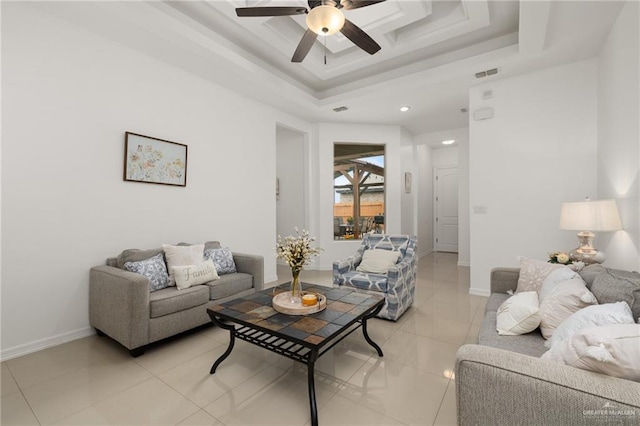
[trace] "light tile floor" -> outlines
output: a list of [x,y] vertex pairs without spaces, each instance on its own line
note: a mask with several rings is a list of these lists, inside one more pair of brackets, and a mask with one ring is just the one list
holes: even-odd
[[[214,327],[208,327],[151,348],[140,358],[131,358],[126,350],[110,339],[93,336],[4,362],[1,366],[1,425],[8,425],[234,425],[310,425],[306,372],[307,367],[239,340],[231,355],[218,369],[216,375],[208,375],[211,364],[228,346],[228,332]],[[447,253],[435,253],[420,259],[417,278],[416,303],[397,322],[375,319],[369,323],[370,336],[382,347],[385,356],[381,359],[357,331],[319,359],[316,370],[316,392],[320,425],[452,425],[456,424],[454,369],[455,353],[462,344],[475,342],[487,298],[469,295],[469,268],[457,267],[457,255]],[[331,285],[331,271],[303,271],[303,281]],[[269,285],[276,285],[289,279],[289,271],[279,267],[280,281]]]

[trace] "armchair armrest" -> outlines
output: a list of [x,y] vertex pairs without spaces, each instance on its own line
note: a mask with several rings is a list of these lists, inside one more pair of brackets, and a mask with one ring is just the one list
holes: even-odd
[[236,265],[236,271],[249,274],[253,276],[253,283],[256,291],[260,291],[264,289],[264,258],[260,255],[247,254],[232,252],[233,258]]
[[360,253],[356,253],[356,254],[347,258],[337,261],[333,261],[333,284],[342,284],[344,280],[340,277],[345,273],[351,270],[355,270],[362,260],[362,256]]
[[490,283],[490,289],[491,293],[508,293],[509,290],[516,291],[520,270],[520,268],[515,268],[499,267],[491,270]]
[[91,267],[89,285],[89,313],[90,325],[103,332],[129,349],[134,349],[146,345],[149,339],[148,335],[150,314],[149,287],[149,280],[142,275],[106,265]]
[[565,365],[495,348],[477,345],[464,345],[457,352],[455,369],[458,424],[463,425],[566,424],[598,424],[609,421],[619,424],[636,424],[640,415],[640,383],[586,371]]

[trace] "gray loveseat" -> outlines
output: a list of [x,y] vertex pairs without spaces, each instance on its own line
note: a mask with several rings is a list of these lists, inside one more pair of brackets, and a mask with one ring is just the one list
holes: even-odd
[[[640,425],[640,383],[604,375],[545,360],[538,359],[545,352],[544,339],[538,329],[534,332],[519,336],[499,336],[496,330],[496,310],[509,296],[506,291],[516,290],[520,269],[510,268],[495,268],[491,274],[491,295],[486,306],[485,315],[478,338],[479,344],[462,346],[457,353],[455,373],[458,425],[556,425],[611,424]],[[628,276],[630,272],[607,270],[599,265],[584,268],[581,274],[587,285],[591,286],[596,276],[601,273],[609,274],[605,286],[628,285],[628,281],[609,279],[619,273]],[[640,307],[640,288],[630,295]],[[600,303],[608,303],[612,300],[599,300]]]
[[[179,290],[174,286],[151,292],[148,277],[124,269],[124,263],[128,261],[137,261],[149,258],[163,252],[162,248],[147,250],[125,250],[118,257],[108,258],[106,264],[90,268],[90,286],[89,309],[90,325],[95,328],[99,335],[107,335],[129,349],[132,356],[140,356],[149,344],[211,322],[205,309],[216,304],[262,290],[264,286],[264,260],[262,256],[232,252],[237,272],[219,276],[219,280]],[[205,243],[205,250],[211,248],[220,248],[219,242],[213,241]]]

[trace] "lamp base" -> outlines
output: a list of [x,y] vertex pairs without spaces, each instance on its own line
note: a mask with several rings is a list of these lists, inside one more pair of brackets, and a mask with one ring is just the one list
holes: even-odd
[[570,258],[575,262],[582,262],[586,264],[599,264],[604,262],[606,257],[604,253],[594,249],[590,252],[586,253],[581,252],[580,248],[576,248],[569,253]]
[[576,262],[580,261],[586,264],[603,263],[605,259],[605,255],[603,252],[599,251],[592,246],[592,242],[594,237],[594,233],[587,231],[582,231],[577,234],[581,246],[573,250],[569,254],[571,259]]

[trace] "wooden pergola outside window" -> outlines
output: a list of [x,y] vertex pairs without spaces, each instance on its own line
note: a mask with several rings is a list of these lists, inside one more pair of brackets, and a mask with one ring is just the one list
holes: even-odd
[[[360,239],[363,232],[368,232],[373,229],[374,217],[384,215],[384,145],[356,144],[347,144],[335,143],[334,148],[334,192],[342,194],[353,194],[351,203],[343,202],[334,202],[334,236],[338,238],[349,238]],[[368,193],[376,193],[374,201],[363,202],[363,197]],[[346,213],[353,221],[353,225],[345,225],[341,222]],[[336,225],[338,219],[346,231],[344,234],[337,232]],[[347,183],[340,184],[336,181],[343,176]],[[372,159],[382,164],[375,164]]]

